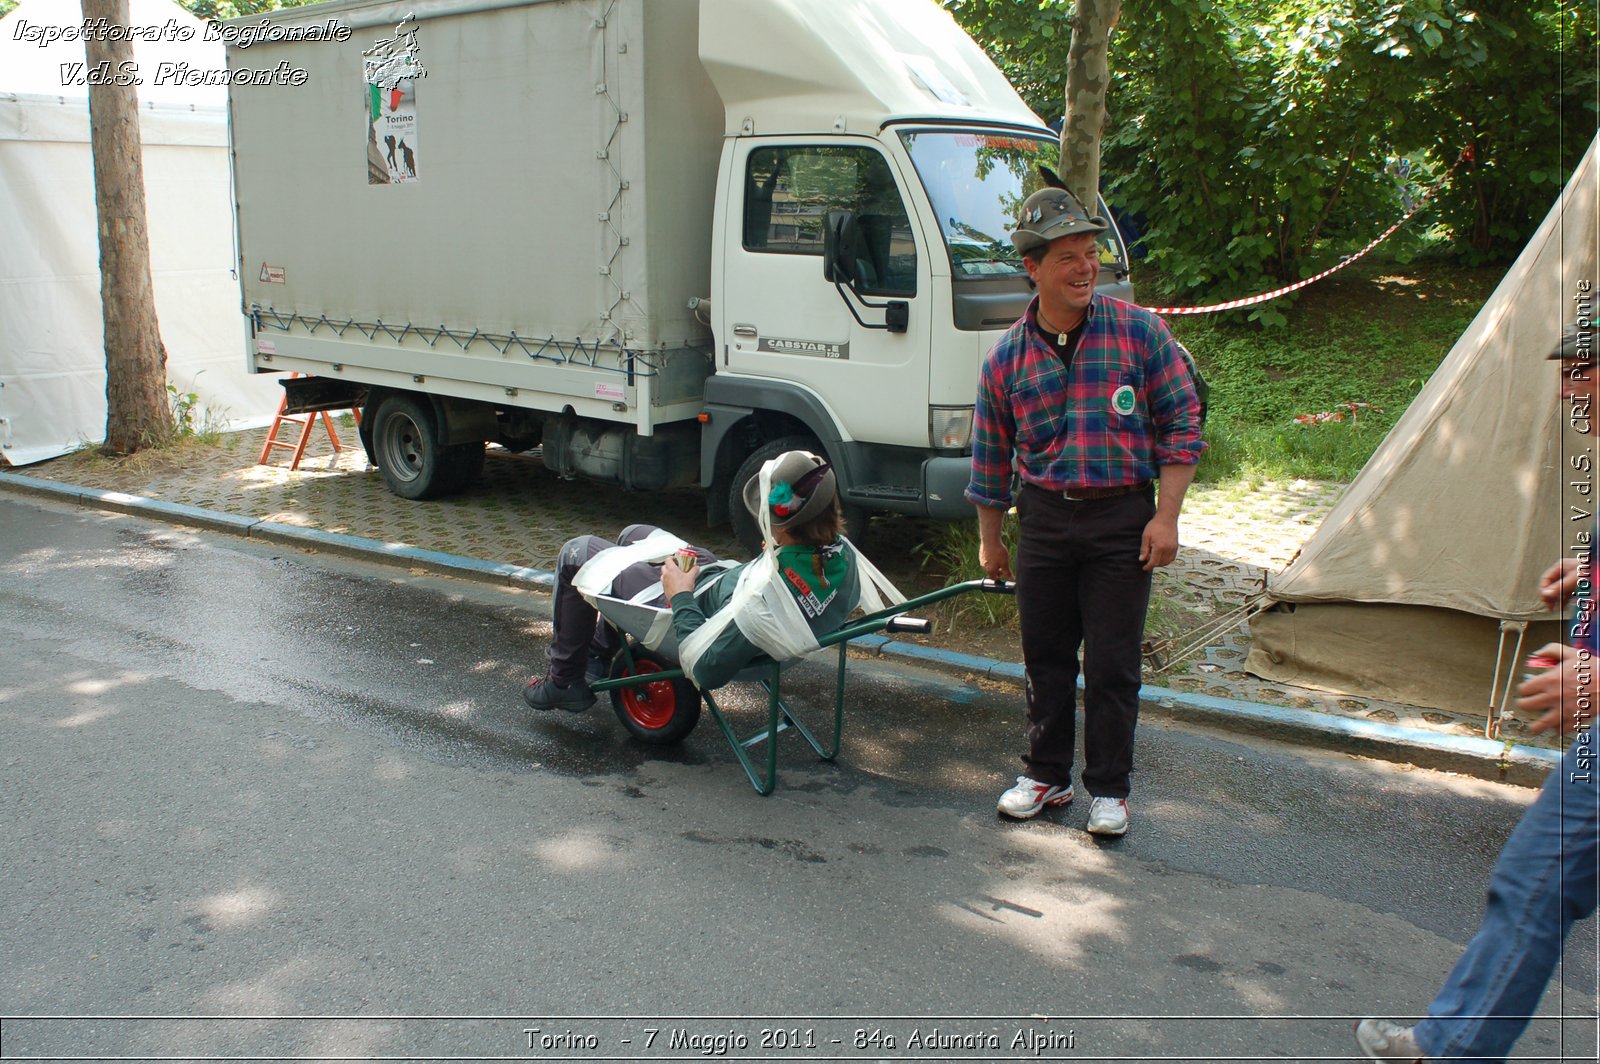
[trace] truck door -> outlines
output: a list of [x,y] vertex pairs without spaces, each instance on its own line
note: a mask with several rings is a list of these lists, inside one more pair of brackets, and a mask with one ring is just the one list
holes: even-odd
[[[815,392],[834,413],[846,440],[928,447],[929,278],[927,256],[919,253],[916,221],[895,166],[874,140],[837,138],[828,143],[751,138],[736,142],[729,208],[720,318],[726,348],[720,368],[735,374],[796,383]],[[908,304],[905,332],[882,329],[888,311],[862,302],[823,278],[824,219],[835,209],[855,213],[861,229],[860,294],[871,305],[897,301]]]

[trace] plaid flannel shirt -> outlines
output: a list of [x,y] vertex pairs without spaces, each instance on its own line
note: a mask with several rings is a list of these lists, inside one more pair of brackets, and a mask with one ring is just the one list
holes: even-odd
[[[1157,479],[1160,466],[1197,463],[1203,450],[1199,399],[1184,351],[1161,318],[1147,310],[1097,293],[1089,308],[1070,371],[1036,325],[1037,296],[1022,317],[995,345],[982,363],[973,430],[972,477],[965,494],[976,505],[1005,510],[1013,504],[1010,486],[1014,454],[1023,481],[1052,491],[1122,486]],[[1117,412],[1131,400],[1131,413]]]

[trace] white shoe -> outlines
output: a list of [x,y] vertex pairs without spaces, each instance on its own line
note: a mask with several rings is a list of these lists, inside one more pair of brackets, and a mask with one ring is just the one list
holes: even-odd
[[1095,797],[1091,804],[1087,829],[1089,833],[1102,836],[1120,836],[1126,833],[1128,826],[1127,802],[1123,799],[1117,798]]
[[1046,807],[1059,807],[1070,803],[1074,797],[1071,785],[1064,787],[1041,783],[1026,776],[1018,776],[1016,785],[1004,792],[997,802],[997,811],[1013,818],[1024,819],[1034,817]]
[[1371,1060],[1391,1062],[1391,1064],[1416,1064],[1422,1060],[1422,1051],[1414,1036],[1414,1027],[1403,1027],[1388,1020],[1368,1018],[1360,1021],[1355,1029],[1356,1040],[1366,1057]]

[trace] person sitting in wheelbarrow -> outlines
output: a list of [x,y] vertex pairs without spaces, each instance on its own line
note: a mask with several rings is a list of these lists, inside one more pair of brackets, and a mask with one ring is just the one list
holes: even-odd
[[[665,560],[632,562],[613,574],[607,569],[609,595],[655,606],[670,606],[671,622],[686,672],[701,689],[722,686],[764,652],[775,656],[790,643],[804,649],[804,641],[840,628],[862,599],[858,568],[869,566],[843,536],[834,470],[820,457],[798,449],[778,455],[744,486],[743,500],[767,536],[762,558],[736,565],[719,561],[710,551],[692,546]],[[612,626],[597,624],[597,609],[584,597],[580,570],[604,551],[642,546],[645,540],[664,536],[654,525],[630,525],[614,543],[596,535],[570,539],[560,552],[552,611],[553,634],[547,673],[526,685],[522,697],[535,710],[585,711],[597,701],[588,680],[603,678],[620,644]],[[782,585],[795,609],[763,607],[757,600],[774,585]],[[778,579],[755,580],[770,554]],[[796,608],[806,630],[796,632]]]

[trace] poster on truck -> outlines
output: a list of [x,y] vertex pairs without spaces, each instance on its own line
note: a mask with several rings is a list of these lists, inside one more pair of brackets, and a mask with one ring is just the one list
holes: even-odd
[[418,140],[414,81],[407,81],[392,89],[374,85],[369,86],[369,184],[397,184],[418,181],[417,154]]
[[363,72],[366,85],[368,183],[378,185],[410,183],[418,180],[418,118],[416,102],[416,81],[427,74],[418,57],[417,30],[407,27],[409,16],[397,26],[394,37],[380,40],[363,53]]

